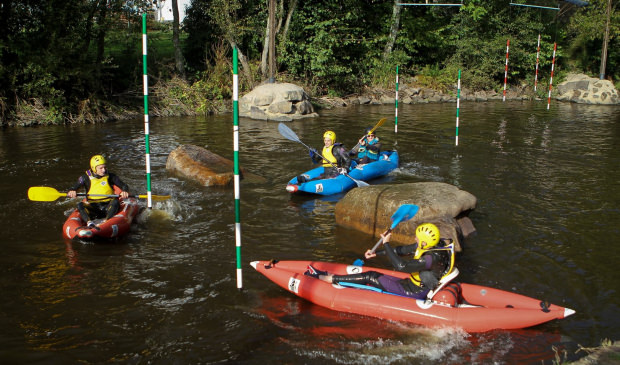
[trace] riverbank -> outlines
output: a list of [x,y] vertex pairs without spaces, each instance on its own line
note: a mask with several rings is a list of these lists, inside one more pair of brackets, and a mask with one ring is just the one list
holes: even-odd
[[[447,103],[459,101],[464,102],[483,102],[495,100],[530,100],[549,101],[549,96],[541,96],[541,90],[535,91],[529,85],[513,86],[501,91],[487,90],[471,90],[465,87],[457,91],[456,84],[450,90],[439,90],[418,85],[414,77],[410,83],[403,83],[399,85],[397,94],[396,88],[365,87],[362,92],[339,97],[316,95],[309,95],[311,103],[316,111],[327,109],[357,105],[379,105],[383,104],[396,105],[397,97],[399,105],[408,104]],[[21,102],[13,118],[9,118],[1,127],[18,126],[26,127],[59,124],[59,118],[65,124],[86,123],[98,123],[139,118],[144,115],[144,96],[136,92],[116,96],[113,100],[84,100],[79,102],[74,113],[63,112],[61,118],[55,110],[37,99],[27,102]],[[150,117],[184,116],[219,114],[232,112],[232,101],[228,99],[211,100],[184,81],[177,78],[167,83],[153,86],[148,101],[148,112]],[[567,81],[561,84],[552,92],[551,99],[555,101],[594,104],[620,105],[620,98],[616,89],[609,81],[590,78],[585,75],[569,75]]]
[[[584,351],[589,355],[569,364],[573,365],[593,365],[597,364],[616,365],[620,365],[620,341],[613,342],[609,340],[604,340],[600,346],[593,348],[588,348],[580,347],[578,352]],[[562,364],[562,357],[559,353],[557,356],[557,363]]]
[[[140,118],[144,115],[144,100],[142,95],[134,94],[128,94],[118,97],[114,100],[86,100],[79,103],[76,113],[70,113],[64,114],[64,124],[88,123],[99,123]],[[202,107],[189,99],[174,97],[174,93],[157,92],[148,97],[149,117],[184,116],[191,116],[228,113],[232,113],[232,100],[216,100],[210,101],[208,107]],[[376,88],[367,88],[364,92],[347,95],[342,97],[310,96],[310,100],[316,110],[327,109],[357,105],[395,104],[396,98],[395,90]],[[56,124],[48,117],[49,111],[40,100],[34,100],[29,103],[23,103],[14,117],[6,122],[2,127],[30,127]],[[445,92],[417,86],[402,85],[399,91],[399,103],[406,104],[438,103],[445,102],[456,102],[457,92]],[[502,100],[503,95],[495,92],[483,91],[474,92],[464,89],[460,93],[461,101],[469,101],[482,102],[492,100]],[[525,87],[519,90],[510,90],[506,92],[506,100],[531,100],[535,98]]]

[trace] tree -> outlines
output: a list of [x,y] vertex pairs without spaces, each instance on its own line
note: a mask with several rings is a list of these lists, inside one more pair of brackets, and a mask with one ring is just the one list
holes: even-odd
[[[277,26],[272,27],[270,21],[270,17],[268,17],[263,45],[263,49],[261,59],[261,73],[264,79],[267,77],[267,68],[268,64],[267,60],[269,51],[273,45],[271,43],[271,39],[275,39],[275,37],[280,33],[279,42],[279,48],[283,48],[285,47],[292,17],[297,7],[298,0],[291,0],[286,3],[286,9],[284,0],[280,0],[275,16],[278,20],[273,22],[277,24]],[[275,29],[273,38],[271,34],[271,29]],[[282,27],[284,21],[284,29]],[[281,49],[280,52],[284,50]]]
[[391,25],[390,30],[388,41],[385,47],[384,52],[383,59],[386,60],[392,52],[393,47],[397,37],[399,29],[400,17],[400,11],[401,7],[399,4],[399,0],[394,0],[392,15]]
[[175,67],[178,74],[184,79],[186,78],[185,74],[185,70],[184,61],[179,39],[179,19],[178,0],[172,0],[173,24],[173,44],[175,52]]
[[574,61],[577,67],[580,68],[593,75],[600,75],[603,61],[603,46],[605,42],[605,35],[607,31],[607,9],[610,4],[609,10],[608,51],[606,59],[606,71],[609,76],[613,77],[617,75],[616,71],[620,62],[620,54],[618,44],[618,38],[620,35],[620,14],[614,5],[605,0],[592,0],[588,6],[577,9],[567,25],[569,54]]

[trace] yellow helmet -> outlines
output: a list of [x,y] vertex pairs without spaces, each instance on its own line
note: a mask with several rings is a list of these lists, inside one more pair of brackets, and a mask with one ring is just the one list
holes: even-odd
[[425,250],[429,249],[435,246],[439,242],[440,236],[439,230],[437,226],[431,223],[425,223],[418,226],[416,230],[416,237],[418,240],[418,247],[421,247],[423,241],[425,243],[424,251]]
[[106,164],[106,162],[105,158],[101,155],[94,155],[90,160],[90,167],[93,172],[96,172],[96,167],[100,165]]
[[329,130],[325,132],[323,136],[324,140],[326,138],[330,138],[333,144],[334,142],[335,144],[336,136],[335,132]]

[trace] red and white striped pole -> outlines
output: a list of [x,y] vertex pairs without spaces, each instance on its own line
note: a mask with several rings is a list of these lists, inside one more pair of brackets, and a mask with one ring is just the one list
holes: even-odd
[[552,82],[553,78],[554,70],[556,55],[557,46],[557,42],[554,42],[554,49],[553,54],[551,71],[549,85],[548,95],[548,99],[547,110],[549,110],[550,106],[551,95],[552,89]]
[[540,46],[541,36],[539,33],[538,37],[537,52],[536,58],[535,77],[534,90],[536,93],[537,89],[537,82],[539,66],[539,62]]
[[455,146],[458,146],[458,141],[459,123],[459,119],[460,101],[461,81],[461,70],[459,69],[458,73],[457,92],[456,105],[457,103],[456,114],[456,123],[455,142]]
[[506,97],[507,77],[508,66],[509,52],[509,38],[507,41],[506,55],[505,70],[504,84],[503,95],[503,100],[505,103]]

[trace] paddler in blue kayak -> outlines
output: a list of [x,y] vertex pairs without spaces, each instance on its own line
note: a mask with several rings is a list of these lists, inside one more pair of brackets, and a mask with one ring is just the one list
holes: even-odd
[[67,197],[74,198],[77,196],[77,190],[84,187],[87,194],[87,202],[82,201],[78,203],[77,208],[80,214],[81,219],[90,227],[95,227],[93,220],[103,218],[107,220],[113,217],[118,211],[120,207],[120,202],[117,197],[103,196],[101,195],[115,195],[114,187],[117,186],[122,190],[119,196],[124,199],[129,198],[129,186],[122,181],[118,176],[107,171],[105,158],[101,155],[94,155],[90,161],[90,169],[78,178],[77,183],[67,191]]
[[373,127],[368,127],[365,132],[365,134],[358,142],[358,144],[348,153],[352,156],[356,156],[355,160],[356,160],[358,164],[365,164],[379,160],[379,155],[381,148],[381,143],[379,139],[374,132]]
[[[351,160],[346,149],[342,143],[336,143],[336,133],[328,129],[323,135],[324,141],[324,146],[320,155],[318,154],[316,149],[310,149],[310,157],[314,163],[322,163],[324,170],[324,172],[315,179],[327,179],[336,177],[342,173],[348,172],[351,164]],[[300,175],[296,178],[299,183],[303,183],[309,181],[304,175]]]
[[[438,227],[431,223],[423,223],[416,228],[416,238],[414,244],[392,248],[388,243],[391,237],[391,232],[381,235],[385,249],[376,253],[381,254],[386,253],[395,269],[402,272],[411,272],[410,276],[404,279],[371,271],[357,274],[345,275],[332,275],[324,271],[318,270],[310,266],[304,274],[331,283],[348,283],[371,286],[395,294],[420,299],[424,299],[430,290],[434,290],[438,286],[441,279],[451,273],[454,267],[454,251],[444,246],[439,246],[440,236]],[[369,259],[377,255],[369,250],[365,254],[365,258]],[[413,255],[413,259],[402,260],[401,256],[410,256]]]

